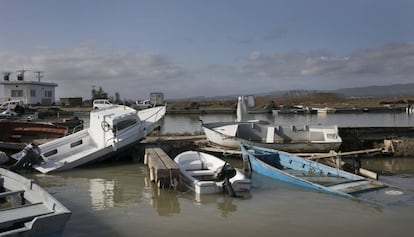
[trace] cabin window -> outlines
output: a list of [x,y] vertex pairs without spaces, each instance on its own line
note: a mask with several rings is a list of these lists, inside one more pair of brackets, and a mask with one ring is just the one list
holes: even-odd
[[81,140],[74,142],[70,144],[71,149],[72,148],[80,145],[83,144],[83,141]]
[[57,152],[57,149],[55,149],[50,151],[49,151],[45,153],[44,154],[45,157],[48,157],[52,155],[57,154],[58,150]]
[[135,125],[137,121],[134,119],[128,119],[130,120],[126,120],[119,122],[116,126],[118,131],[119,131],[128,127]]
[[328,133],[327,136],[327,138],[334,139],[336,139],[337,138],[335,133]]

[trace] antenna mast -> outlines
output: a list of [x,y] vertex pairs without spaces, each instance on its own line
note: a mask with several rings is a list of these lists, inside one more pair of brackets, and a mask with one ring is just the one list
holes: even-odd
[[40,82],[40,79],[44,76],[42,75],[43,71],[34,71],[34,72],[36,75],[37,80],[38,78],[38,82]]

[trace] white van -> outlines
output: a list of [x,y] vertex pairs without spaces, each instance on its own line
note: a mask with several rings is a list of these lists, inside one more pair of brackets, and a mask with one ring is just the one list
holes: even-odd
[[114,105],[108,100],[106,99],[97,99],[93,101],[93,109],[100,109]]
[[24,104],[22,100],[9,100],[11,101],[7,101],[0,105],[0,109],[4,110],[8,108],[13,109],[15,109],[16,105],[22,106],[23,108]]

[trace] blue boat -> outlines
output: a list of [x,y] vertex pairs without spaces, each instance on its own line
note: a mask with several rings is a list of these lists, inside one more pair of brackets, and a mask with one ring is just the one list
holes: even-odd
[[241,144],[242,155],[244,160],[248,159],[252,171],[268,177],[323,192],[351,198],[358,194],[390,187],[389,185],[354,174],[310,160],[299,157],[290,153],[251,145]]

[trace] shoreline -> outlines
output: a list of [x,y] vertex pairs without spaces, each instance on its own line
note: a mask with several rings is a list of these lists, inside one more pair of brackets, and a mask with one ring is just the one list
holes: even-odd
[[[367,106],[363,107],[324,107],[332,109],[332,111],[325,112],[326,114],[337,113],[335,114],[356,113],[406,113],[406,107],[400,106],[393,107],[387,106]],[[31,113],[36,112],[43,113],[47,115],[70,115],[88,113],[93,109],[90,107],[81,106],[73,107],[50,106],[32,106],[27,109],[26,113]],[[177,114],[181,115],[192,114],[236,114],[236,108],[222,107],[210,107],[193,109],[179,108],[173,107],[168,104],[167,107],[166,114]],[[257,109],[255,108],[248,111],[248,113],[265,114],[271,114],[274,109]],[[308,113],[297,113],[291,112],[290,114],[310,114]]]

